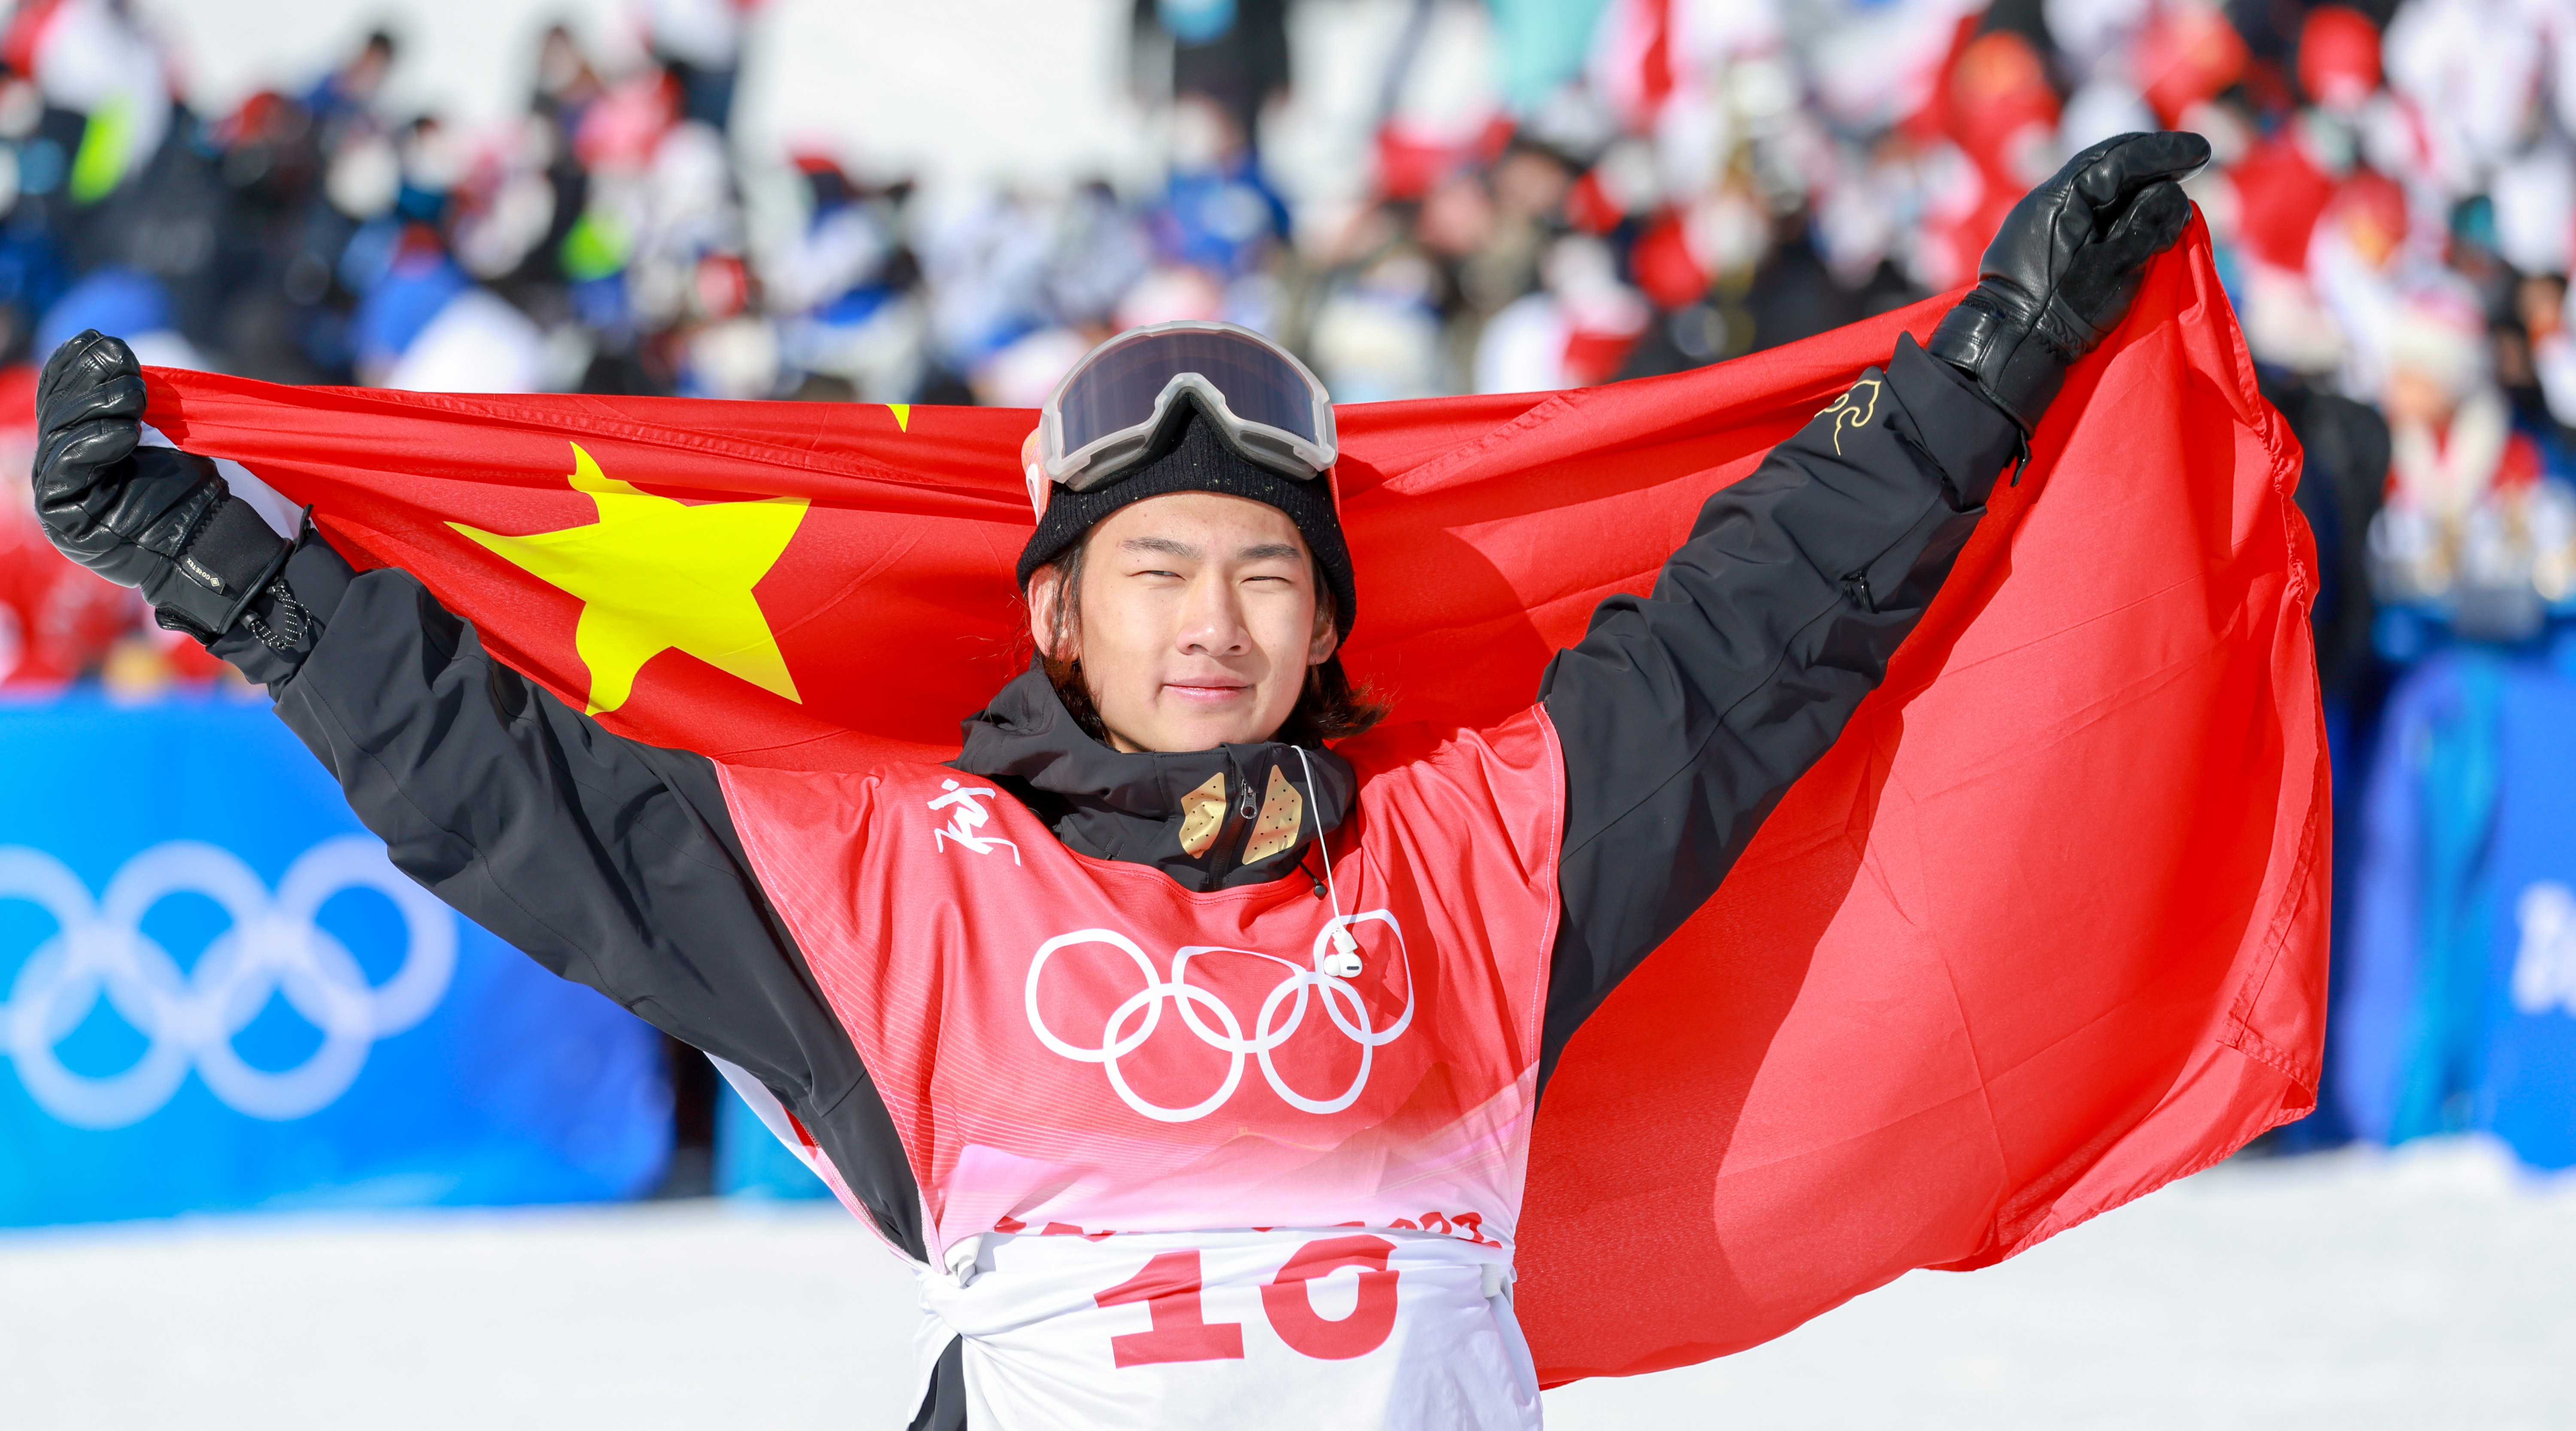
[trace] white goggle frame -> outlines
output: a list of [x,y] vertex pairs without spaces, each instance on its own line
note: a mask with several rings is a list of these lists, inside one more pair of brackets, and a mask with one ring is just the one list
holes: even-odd
[[[1235,324],[1200,320],[1180,320],[1135,328],[1097,347],[1060,381],[1043,408],[1032,455],[1046,482],[1079,492],[1110,484],[1124,473],[1128,462],[1148,448],[1183,392],[1195,398],[1203,413],[1215,421],[1227,443],[1244,456],[1295,478],[1311,479],[1332,468],[1339,453],[1333,409],[1323,384],[1293,354],[1252,330]],[[1311,441],[1282,428],[1237,417],[1217,384],[1196,371],[1177,372],[1164,384],[1146,419],[1113,431],[1068,454],[1064,449],[1060,406],[1065,392],[1100,358],[1131,343],[1157,334],[1181,330],[1231,332],[1253,341],[1285,362],[1307,386],[1318,441]],[[1044,503],[1032,475],[1032,500],[1042,511]]]

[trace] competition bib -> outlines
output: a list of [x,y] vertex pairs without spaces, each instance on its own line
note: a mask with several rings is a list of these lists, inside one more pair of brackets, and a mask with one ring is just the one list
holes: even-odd
[[[1007,793],[945,766],[891,766],[859,778],[719,767],[747,852],[882,1094],[922,1190],[935,1267],[924,1272],[927,1354],[964,1335],[978,1427],[1235,1424],[1294,1408],[1301,1424],[1534,1425],[1535,1384],[1505,1291],[1526,1163],[1549,956],[1555,939],[1563,773],[1551,726],[1535,707],[1490,732],[1356,743],[1357,809],[1321,843],[1333,871],[1330,900],[1305,877],[1192,894],[1152,867],[1076,855]],[[1465,1421],[1388,1419],[1425,1389],[1423,1404],[1476,1409]]]

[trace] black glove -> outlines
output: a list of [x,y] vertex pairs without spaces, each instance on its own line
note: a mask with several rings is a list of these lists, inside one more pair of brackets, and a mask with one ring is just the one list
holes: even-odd
[[229,630],[281,571],[292,548],[247,504],[234,497],[210,460],[167,448],[138,446],[146,395],[136,360],[124,341],[88,330],[66,342],[51,356],[40,377],[36,409],[40,435],[33,477],[36,511],[51,540],[67,557],[117,584],[140,588],[163,625],[209,641]]
[[2179,238],[2192,209],[2178,184],[2210,159],[2208,143],[2195,133],[2124,134],[2089,147],[2014,205],[1982,258],[1979,284],[1942,319],[1926,350],[1964,373],[2027,433],[2034,429],[2075,361],[2098,345],[2124,317],[2137,291],[2144,265]]

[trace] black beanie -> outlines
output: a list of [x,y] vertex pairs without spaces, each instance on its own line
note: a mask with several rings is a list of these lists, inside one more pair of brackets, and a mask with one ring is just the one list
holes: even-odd
[[1016,578],[1024,591],[1036,571],[1080,540],[1094,524],[1123,507],[1145,499],[1178,492],[1204,491],[1244,498],[1273,506],[1288,516],[1304,538],[1333,600],[1337,634],[1346,638],[1354,622],[1356,603],[1352,567],[1327,478],[1297,479],[1241,455],[1228,446],[1218,428],[1184,395],[1185,417],[1156,446],[1143,465],[1119,481],[1082,493],[1057,488],[1019,560]]

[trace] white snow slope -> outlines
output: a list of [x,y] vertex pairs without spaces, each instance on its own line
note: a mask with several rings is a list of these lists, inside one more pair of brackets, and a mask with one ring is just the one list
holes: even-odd
[[[903,1426],[914,1315],[908,1276],[835,1208],[699,1204],[604,1209],[212,1220],[0,1235],[0,1425],[15,1431],[580,1431],[786,1431]],[[2001,1267],[1966,1275],[1917,1273],[1755,1351],[1700,1367],[1550,1392],[1550,1427],[1906,1428],[2533,1428],[2576,1428],[2576,1183],[2531,1184],[2484,1146],[2228,1165],[2089,1224]]]

